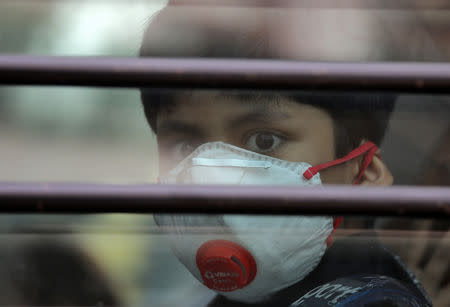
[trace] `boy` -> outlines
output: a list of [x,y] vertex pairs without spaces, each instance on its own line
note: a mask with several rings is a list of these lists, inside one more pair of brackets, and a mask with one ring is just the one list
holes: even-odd
[[[393,104],[393,96],[378,94],[312,93],[308,92],[284,93],[270,93],[222,91],[168,91],[142,89],[142,97],[145,114],[152,129],[157,135],[162,183],[241,184],[289,184],[308,185],[331,184],[392,185],[393,178],[375,145],[381,142]],[[374,240],[351,238],[338,241],[330,245],[330,236],[339,221],[330,217],[277,217],[158,215],[154,217],[159,225],[172,227],[178,235],[173,240],[173,249],[177,257],[198,280],[219,294],[207,306],[421,306],[430,304],[420,285],[397,257]],[[275,58],[284,56],[282,46],[273,47],[269,31],[264,31],[263,25],[280,23],[279,17],[264,16],[265,24],[250,14],[252,28],[244,29],[232,26],[223,32],[221,26],[236,23],[236,16],[214,12],[216,20],[207,14],[186,10],[181,14],[172,12],[169,6],[156,17],[147,29],[141,51],[141,56]],[[207,234],[200,238],[189,233],[189,227],[213,226],[220,234]],[[253,235],[249,232],[266,228],[275,230]],[[293,238],[287,230],[299,231]]]

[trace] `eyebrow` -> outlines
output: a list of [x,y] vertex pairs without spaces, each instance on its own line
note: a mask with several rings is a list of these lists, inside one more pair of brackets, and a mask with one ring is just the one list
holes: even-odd
[[168,120],[163,123],[159,128],[158,126],[158,134],[166,134],[181,133],[187,135],[196,136],[203,135],[203,133],[201,129],[192,124],[176,120]]
[[267,108],[260,108],[259,110],[255,110],[241,115],[232,120],[227,124],[229,128],[233,128],[248,124],[254,122],[264,123],[269,122],[274,122],[288,119],[292,117],[289,113],[271,110]]
[[251,111],[244,114],[232,120],[228,126],[230,128],[246,124],[250,122],[273,122],[281,120],[285,120],[291,118],[290,114],[280,110],[280,102],[282,97],[276,93],[271,93],[249,92],[237,93],[221,92],[217,96],[228,99],[238,99],[251,108]]

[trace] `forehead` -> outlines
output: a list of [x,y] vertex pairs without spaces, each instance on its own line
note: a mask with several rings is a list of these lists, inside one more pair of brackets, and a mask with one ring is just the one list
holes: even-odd
[[268,111],[274,111],[283,107],[288,101],[282,101],[282,97],[278,94],[266,93],[250,93],[231,91],[185,91],[176,93],[174,96],[173,104],[168,108],[162,110],[162,116],[169,116],[178,113],[190,112],[192,108],[196,111],[211,109],[234,111],[243,110],[264,109]]
[[158,124],[167,120],[173,120],[194,121],[199,122],[207,120],[231,120],[237,116],[249,113],[264,115],[284,119],[295,117],[300,118],[305,117],[312,120],[323,119],[328,119],[330,117],[326,111],[320,108],[312,106],[305,101],[294,100],[285,95],[268,92],[247,92],[225,91],[191,91],[187,92],[181,92],[174,95],[173,103],[167,107],[163,107],[158,115]]

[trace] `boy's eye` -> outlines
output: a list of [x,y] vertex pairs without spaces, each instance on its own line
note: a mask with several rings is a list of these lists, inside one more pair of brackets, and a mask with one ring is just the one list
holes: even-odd
[[248,150],[260,153],[268,152],[276,149],[280,145],[282,141],[282,137],[270,132],[262,132],[257,132],[252,134],[248,139],[245,146]]

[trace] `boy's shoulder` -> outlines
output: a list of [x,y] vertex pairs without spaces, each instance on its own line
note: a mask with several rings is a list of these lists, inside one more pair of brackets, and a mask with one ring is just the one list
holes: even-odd
[[314,288],[303,295],[292,303],[288,305],[289,307],[322,306],[339,306],[352,307],[363,306],[372,307],[383,306],[402,307],[431,306],[430,302],[422,295],[408,288],[398,280],[391,277],[380,275],[357,275],[338,279],[323,284]]
[[[431,306],[431,302],[420,284],[413,274],[404,264],[399,257],[382,245],[373,233],[364,233],[336,240],[328,249],[318,267],[303,280],[275,294],[268,301],[255,305],[260,306],[284,306],[288,307],[309,306],[403,306]],[[210,307],[229,306],[252,306],[247,304],[242,304],[229,301],[220,296],[216,296],[209,304]]]

